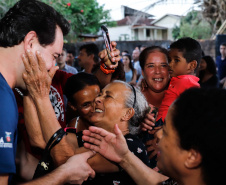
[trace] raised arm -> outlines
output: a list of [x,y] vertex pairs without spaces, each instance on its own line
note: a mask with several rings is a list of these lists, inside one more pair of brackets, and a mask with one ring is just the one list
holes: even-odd
[[[99,54],[99,58],[101,59],[101,62],[105,63],[107,67],[111,68],[112,69],[116,68],[118,66],[118,62],[120,59],[120,55],[119,57],[120,51],[116,49],[116,42],[111,42],[113,50],[111,53],[112,59],[111,57],[112,62],[114,62],[117,64],[113,65],[111,62],[108,57],[106,49],[102,50]],[[101,88],[105,87],[107,84],[111,82],[112,74],[113,73],[107,74],[106,74],[100,69],[99,68],[95,74],[95,75],[98,79],[101,85]]]
[[[52,79],[58,67],[53,66],[48,73],[46,68],[44,60],[39,52],[36,53],[37,59],[36,59],[31,52],[26,52],[27,56],[23,56],[23,60],[26,72],[22,75],[25,82],[27,88],[36,108],[44,140],[45,140],[46,144],[52,136],[57,130],[61,128],[61,127],[57,119],[51,103],[49,97],[49,92]],[[69,157],[74,155],[74,147],[70,136],[63,138],[59,144],[56,145],[59,147],[54,147],[51,151],[51,155],[53,155],[53,159],[57,166],[62,164],[66,162]]]
[[114,128],[115,134],[109,132],[103,129],[95,127],[90,127],[88,132],[88,130],[83,131],[84,137],[83,135],[83,140],[92,143],[92,144],[87,143],[86,142],[84,146],[97,152],[98,152],[105,157],[110,160],[117,162],[133,179],[138,185],[155,185],[160,183],[167,179],[169,177],[164,176],[153,170],[147,166],[138,158],[131,152],[130,152],[128,148],[124,137],[116,123],[115,128],[115,130]]
[[28,94],[27,96],[23,96],[24,115],[24,119],[26,128],[28,133],[30,142],[32,146],[37,147],[44,149],[46,145],[46,143],[43,137],[41,128],[39,120],[36,109],[34,103],[32,99]]

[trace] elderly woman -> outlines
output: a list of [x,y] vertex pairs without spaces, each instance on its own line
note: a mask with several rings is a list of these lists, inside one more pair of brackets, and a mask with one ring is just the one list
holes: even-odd
[[[112,132],[116,122],[127,140],[127,143],[131,151],[147,165],[149,165],[149,160],[145,152],[145,148],[138,138],[133,134],[137,134],[139,130],[139,122],[145,114],[148,108],[146,100],[140,91],[122,81],[114,81],[114,82],[106,86],[95,100],[92,114],[89,119],[90,123],[98,127],[100,127]],[[39,67],[32,67],[38,64],[33,58],[30,58],[30,63],[26,60],[24,61],[27,71],[24,75],[24,79],[30,94],[27,103],[34,104],[37,111],[40,122],[42,133],[47,143],[54,133],[61,128],[57,120],[48,97],[48,93],[50,81],[49,75],[43,66],[42,61],[38,62],[42,65]],[[94,157],[89,159],[88,162],[92,168],[96,171],[97,174],[95,179],[85,182],[92,184],[98,184],[102,183],[107,184],[112,184],[120,182],[120,184],[135,184],[125,171],[121,169],[114,163],[107,160],[97,153]],[[86,149],[82,147],[83,143],[81,138],[82,134],[81,132],[76,134],[70,133],[64,136],[60,142],[51,150],[52,157],[56,165],[63,164],[72,155],[86,151]],[[106,173],[100,175],[98,173]]]

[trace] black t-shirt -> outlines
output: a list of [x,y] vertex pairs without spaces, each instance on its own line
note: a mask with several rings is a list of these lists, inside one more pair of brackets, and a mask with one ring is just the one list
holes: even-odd
[[[97,173],[94,179],[85,181],[83,184],[86,185],[131,185],[136,184],[132,179],[126,172],[126,171],[119,167],[119,172],[111,173]],[[148,159],[147,152],[144,145],[141,140],[137,137],[133,135],[129,134],[128,134],[126,135],[125,136],[126,140],[129,150],[141,160],[148,166],[150,166],[149,157]],[[82,147],[84,143],[85,142],[81,140],[82,132],[80,132],[76,134],[77,136],[79,147]]]

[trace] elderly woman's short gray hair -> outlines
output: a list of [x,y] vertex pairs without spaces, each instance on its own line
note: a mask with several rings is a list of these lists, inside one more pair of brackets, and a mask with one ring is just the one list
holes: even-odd
[[[126,99],[125,106],[128,107],[134,108],[135,112],[133,117],[129,120],[129,132],[134,135],[138,134],[140,130],[140,124],[144,117],[147,112],[148,112],[149,108],[147,101],[143,94],[142,94],[140,90],[135,87],[133,87],[129,84],[123,81],[117,80],[112,81],[114,82],[121,83],[125,85],[129,90],[130,88],[130,93],[128,93]],[[134,93],[135,91],[136,95]]]

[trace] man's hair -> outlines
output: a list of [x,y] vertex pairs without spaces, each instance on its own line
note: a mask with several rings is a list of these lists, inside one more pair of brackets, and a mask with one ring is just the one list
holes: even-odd
[[100,88],[100,84],[97,78],[93,74],[89,74],[84,72],[80,72],[68,78],[64,88],[64,93],[68,99],[68,101],[72,103],[74,106],[76,103],[75,101],[74,103],[73,95],[79,91],[84,89],[85,87],[93,85],[98,85]]
[[190,89],[181,94],[179,98],[175,101],[173,105],[172,116],[172,123],[179,137],[179,143],[181,148],[185,150],[194,149],[201,153],[202,159],[200,166],[201,166],[203,179],[207,185],[221,184],[224,180],[226,161],[226,156],[225,158],[226,150],[225,144],[226,138],[226,90],[214,88],[214,89],[197,89]]
[[224,42],[225,43],[221,43],[220,46],[225,46],[226,48],[226,43]]
[[70,29],[70,25],[66,19],[50,6],[37,0],[20,0],[11,8],[8,11],[5,15],[0,21],[0,47],[12,47],[21,43],[24,39],[27,34],[31,31],[35,31],[37,35],[40,44],[44,46],[51,44],[55,41],[55,36],[56,28],[57,24],[61,29],[64,36],[68,33]]
[[88,56],[92,54],[94,54],[94,59],[95,63],[98,63],[99,61],[99,57],[98,56],[99,50],[96,44],[92,43],[88,43],[90,44],[85,44],[80,47],[79,50],[80,51],[84,49],[85,49]]
[[166,55],[167,61],[168,59],[168,51],[166,49],[159,46],[153,46],[145,48],[145,49],[140,53],[139,58],[140,65],[142,69],[143,70],[144,70],[144,66],[149,54],[154,52],[157,51],[158,51]]
[[68,50],[67,54],[68,53],[69,53],[73,55],[74,57],[75,55],[75,51],[73,50]]
[[183,57],[185,58],[187,63],[189,63],[194,60],[197,61],[197,66],[195,70],[195,72],[198,68],[201,60],[202,55],[202,51],[201,46],[198,41],[189,37],[186,37],[179,39],[171,44],[170,47],[170,49],[177,49],[181,52],[183,53]]

